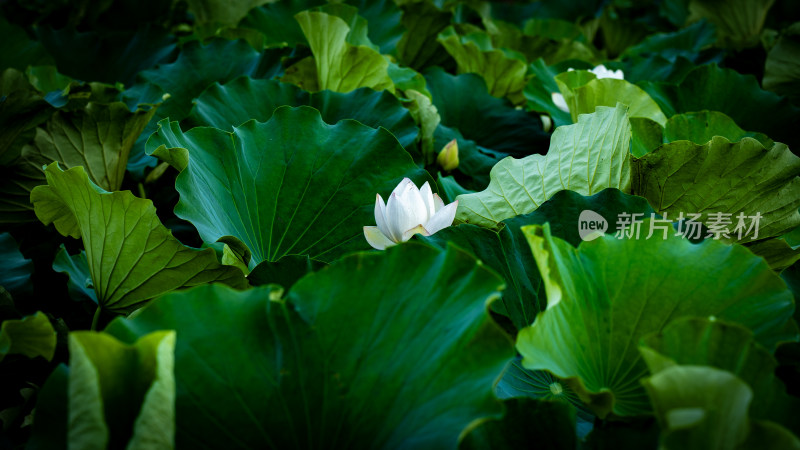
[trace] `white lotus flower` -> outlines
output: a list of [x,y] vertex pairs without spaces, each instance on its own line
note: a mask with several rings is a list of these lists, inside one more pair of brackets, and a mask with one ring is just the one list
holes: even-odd
[[551,99],[555,106],[566,113],[570,112],[569,108],[562,94],[560,93],[551,93]]
[[420,190],[409,178],[404,178],[391,194],[386,205],[378,193],[376,197],[375,216],[377,226],[364,226],[364,234],[367,241],[373,248],[381,250],[401,242],[407,241],[415,234],[419,233],[425,236],[432,235],[442,229],[451,225],[455,217],[458,200],[445,206],[438,194],[433,194],[427,181]]
[[[610,78],[624,80],[624,72],[621,70],[611,71],[602,64],[590,70],[590,72],[594,73],[597,79]],[[551,98],[555,106],[565,112],[569,112],[569,108],[562,94],[560,93],[552,93]],[[573,71],[573,68],[569,68],[568,71]]]
[[[624,80],[624,74],[622,70],[611,71],[601,64],[590,70],[590,72],[594,73],[598,79],[609,78],[619,79]],[[569,71],[575,70],[570,68]]]

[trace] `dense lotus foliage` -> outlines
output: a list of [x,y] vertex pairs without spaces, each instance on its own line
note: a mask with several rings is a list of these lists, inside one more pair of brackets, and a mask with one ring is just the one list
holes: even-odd
[[800,282],[800,10],[796,0],[550,0],[526,1],[418,0],[182,0],[52,1],[0,0],[0,447],[14,449],[608,449],[800,449],[800,336],[797,305]]

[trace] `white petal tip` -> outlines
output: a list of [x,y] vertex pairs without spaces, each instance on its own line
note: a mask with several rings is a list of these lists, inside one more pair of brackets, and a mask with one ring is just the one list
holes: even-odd
[[365,237],[368,243],[374,248],[378,250],[383,250],[396,244],[388,238],[375,226],[364,226],[363,229]]

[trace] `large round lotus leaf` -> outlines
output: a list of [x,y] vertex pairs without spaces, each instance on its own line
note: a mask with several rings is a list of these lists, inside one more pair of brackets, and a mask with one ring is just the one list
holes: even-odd
[[518,157],[545,152],[549,141],[549,134],[543,131],[541,122],[538,117],[523,110],[516,109],[509,101],[491,96],[487,89],[486,83],[480,76],[473,74],[450,75],[439,68],[434,68],[426,73],[427,86],[432,95],[433,103],[441,117],[441,123],[449,127],[458,129],[465,138],[475,141],[479,145],[507,155]]
[[581,221],[589,220],[584,211],[594,212],[607,222],[607,233],[614,234],[618,229],[617,217],[621,214],[640,213],[649,218],[653,212],[645,199],[627,194],[611,187],[591,196],[584,196],[572,191],[560,191],[533,212],[504,220],[498,229],[486,228],[471,224],[462,224],[444,229],[429,237],[417,236],[424,242],[444,249],[448,241],[469,251],[504,278],[506,285],[501,302],[495,303],[496,310],[509,318],[517,330],[530,325],[536,316],[546,305],[545,294],[532,252],[520,227],[527,225],[550,223],[552,234],[576,246],[581,242],[580,231]]
[[208,87],[196,100],[184,128],[195,126],[211,126],[222,129],[229,130],[252,119],[262,122],[269,120],[277,107],[285,105],[292,106],[309,105],[320,111],[323,119],[326,123],[333,124],[344,119],[353,119],[373,128],[381,126],[391,131],[404,147],[411,146],[417,138],[418,130],[409,112],[395,96],[386,91],[378,92],[368,88],[361,88],[345,94],[326,90],[315,93],[307,92],[293,85],[273,80],[255,80],[248,77],[241,77],[223,85],[215,83]]
[[733,142],[737,142],[746,137],[754,138],[768,149],[775,143],[761,133],[747,132],[742,129],[729,117],[725,114],[717,111],[700,111],[674,115],[666,122],[663,132],[663,140],[667,143],[682,140],[688,140],[701,145],[711,141],[714,136],[721,136]]
[[[670,321],[685,316],[713,316],[746,326],[753,331],[755,340],[769,349],[774,349],[779,342],[797,339],[797,328],[790,320],[795,306],[792,295],[780,278],[770,270],[765,262],[743,248],[710,239],[696,245],[667,231],[665,240],[659,231],[650,239],[623,239],[607,236],[583,243],[577,248],[551,235],[548,225],[523,228],[533,251],[547,293],[548,305],[546,310],[538,315],[534,324],[518,333],[517,348],[524,357],[523,364],[527,369],[548,370],[558,377],[567,379],[573,389],[602,418],[612,412],[618,415],[635,415],[649,412],[650,404],[638,380],[648,373],[637,348],[638,340],[647,334],[659,331]],[[645,230],[652,222],[646,219],[642,226]]]
[[516,104],[524,103],[525,99],[522,93],[526,83],[526,62],[524,56],[518,52],[508,51],[498,48],[494,48],[489,34],[481,30],[464,35],[459,35],[455,28],[451,26],[442,31],[436,39],[456,61],[459,73],[476,73],[484,79],[491,95],[501,98],[506,97]]
[[326,4],[320,0],[297,0],[289,2],[271,2],[251,9],[239,23],[237,27],[255,30],[264,36],[266,46],[281,46],[285,45],[291,47],[301,43],[307,45],[307,41],[299,25],[293,16],[301,11]]
[[633,117],[650,119],[662,125],[666,122],[666,118],[659,106],[646,92],[639,87],[625,80],[610,78],[597,79],[593,73],[586,71],[568,71],[558,75],[554,78],[569,108],[573,122],[577,122],[579,115],[594,112],[598,106],[607,106],[611,107],[619,103],[629,106],[629,116]]
[[507,100],[494,97],[489,92],[485,81],[478,74],[470,73],[453,76],[438,68],[433,68],[426,73],[426,82],[432,96],[433,106],[440,117],[441,125],[435,128],[435,148],[437,152],[452,139],[457,139],[459,151],[459,163],[456,175],[464,186],[479,190],[485,188],[488,183],[491,168],[506,156],[522,157],[546,151],[550,136],[543,131],[541,122],[535,115],[516,108]]
[[282,72],[281,58],[285,52],[281,49],[269,49],[260,54],[243,40],[232,41],[216,38],[204,45],[197,41],[190,41],[183,46],[176,60],[168,64],[161,64],[155,68],[143,71],[138,76],[139,83],[124,93],[125,100],[130,103],[145,103],[161,101],[163,95],[168,95],[136,143],[131,153],[128,170],[139,174],[147,165],[155,165],[156,161],[145,154],[144,149],[147,139],[156,129],[157,122],[165,118],[175,121],[183,120],[190,112],[193,100],[202,93],[204,89],[216,82],[226,82],[244,75],[256,78],[270,78]]
[[789,430],[770,422],[749,420],[748,411],[753,395],[751,388],[733,373],[708,366],[684,365],[673,365],[642,381],[653,404],[654,411],[662,430],[661,449],[670,450],[736,449],[742,450],[755,448],[769,450],[800,449],[800,441]]
[[790,412],[797,410],[800,400],[793,396],[786,395],[784,386],[775,376],[775,370],[778,365],[774,357],[765,349],[754,342],[752,332],[741,326],[721,321],[712,317],[708,319],[702,318],[687,318],[673,321],[660,332],[646,337],[640,342],[640,351],[651,373],[655,374],[674,365],[694,365],[709,366],[729,371],[749,385],[753,392],[753,401],[750,407],[750,415],[755,418],[772,420],[792,429],[796,429],[800,423],[800,417]]
[[764,88],[780,95],[788,96],[796,105],[800,97],[800,22],[796,22],[787,28],[769,52],[765,65],[763,84]]
[[366,35],[365,21],[346,13],[344,15],[355,20],[349,22],[336,15],[344,11],[334,5],[329,8],[324,7],[320,10],[304,11],[294,15],[308,42],[314,57],[314,65],[316,72],[311,78],[316,80],[319,91],[327,89],[338,92],[348,92],[361,87],[368,87],[379,91],[386,89],[394,92],[395,87],[388,70],[389,63],[369,41]]
[[13,296],[17,295],[24,296],[33,294],[33,286],[31,282],[31,276],[34,270],[34,263],[29,259],[25,258],[20,251],[17,243],[9,233],[0,233],[0,285],[8,291]]
[[669,117],[679,113],[707,110],[723,112],[745,129],[765,134],[776,141],[785,143],[796,152],[800,151],[800,141],[794,127],[800,118],[800,108],[791,104],[789,100],[771,92],[763,90],[754,76],[741,74],[733,69],[719,67],[715,64],[697,66],[677,84],[665,82],[661,83],[643,82],[639,84],[659,105],[664,113]]
[[521,398],[504,400],[506,412],[502,420],[486,421],[471,430],[459,445],[460,450],[482,449],[505,450],[518,450],[524,448],[545,448],[555,450],[574,450],[577,445],[575,431],[575,410],[567,402],[538,400]]
[[588,196],[610,187],[626,191],[630,190],[630,144],[631,130],[626,107],[619,103],[616,107],[598,107],[595,113],[582,115],[576,124],[559,127],[552,136],[547,154],[543,155],[535,154],[519,159],[508,157],[496,164],[491,170],[489,186],[484,191],[458,196],[459,204],[456,216],[459,220],[483,226],[493,227],[502,220],[533,211],[556,193],[563,190],[571,190]]
[[427,180],[434,184],[425,171],[417,167],[393,135],[384,129],[374,129],[349,119],[332,126],[324,123],[318,111],[309,107],[280,107],[268,122],[262,123],[252,120],[230,132],[212,128],[194,128],[184,134],[176,122],[161,121],[158,132],[148,140],[148,150],[183,171],[176,179],[176,188],[182,197],[175,209],[176,215],[193,223],[205,242],[212,243],[225,236],[233,236],[245,244],[252,254],[251,266],[266,261],[275,261],[288,254],[307,255],[323,261],[330,261],[349,251],[370,248],[363,236],[363,226],[374,224],[375,194],[388,195],[405,176],[420,184]]
[[148,301],[171,290],[213,282],[222,282],[242,289],[248,284],[240,270],[232,266],[220,265],[212,249],[199,250],[183,246],[160,221],[152,201],[135,197],[130,191],[106,192],[91,182],[84,168],[80,166],[64,171],[54,162],[45,169],[47,184],[32,189],[31,200],[37,217],[46,225],[54,224],[61,235],[82,239],[86,254],[86,261],[100,308],[115,313],[130,313]]
[[145,25],[134,31],[113,31],[107,32],[89,31],[81,32],[72,27],[57,29],[47,26],[37,26],[37,34],[43,46],[56,62],[59,72],[77,79],[110,83],[122,82],[128,85],[134,81],[138,73],[168,59],[175,49],[176,37],[160,26]]
[[780,271],[798,260],[800,253],[778,237],[800,225],[800,177],[800,159],[783,144],[779,143],[767,148],[753,138],[743,138],[738,142],[731,142],[720,136],[716,136],[702,146],[684,140],[666,144],[632,161],[632,191],[648,199],[651,205],[662,214],[676,221],[682,216],[704,224],[710,229],[706,237],[747,244],[752,252],[765,258],[773,269]]
[[496,296],[503,282],[469,255],[452,247],[442,251],[415,244],[403,244],[381,252],[361,253],[347,257],[297,282],[286,299],[275,302],[276,288],[262,287],[240,292],[215,284],[164,296],[133,319],[117,320],[106,331],[128,342],[156,330],[175,329],[178,337],[175,353],[177,448],[278,448],[283,449],[338,448],[455,448],[463,429],[481,418],[499,417],[502,409],[492,393],[493,385],[513,353],[510,342],[486,313],[487,301]]

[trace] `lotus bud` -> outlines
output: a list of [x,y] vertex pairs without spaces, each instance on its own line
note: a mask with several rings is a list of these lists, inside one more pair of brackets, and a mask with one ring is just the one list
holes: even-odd
[[366,240],[374,248],[380,250],[408,240],[417,233],[427,236],[431,235],[451,225],[455,217],[458,201],[446,205],[437,194],[433,194],[428,181],[420,189],[409,179],[405,177],[390,195],[388,202],[385,204],[380,194],[376,194],[375,215],[377,226],[367,226],[363,228]]
[[442,169],[448,172],[457,168],[459,164],[458,144],[456,139],[453,139],[444,146],[442,150],[438,155],[437,162]]
[[551,93],[551,99],[554,105],[561,110],[565,112],[570,112],[569,108],[562,94],[560,93]]
[[552,120],[547,114],[543,114],[539,116],[542,123],[543,129],[544,132],[548,132],[551,130],[552,126]]

